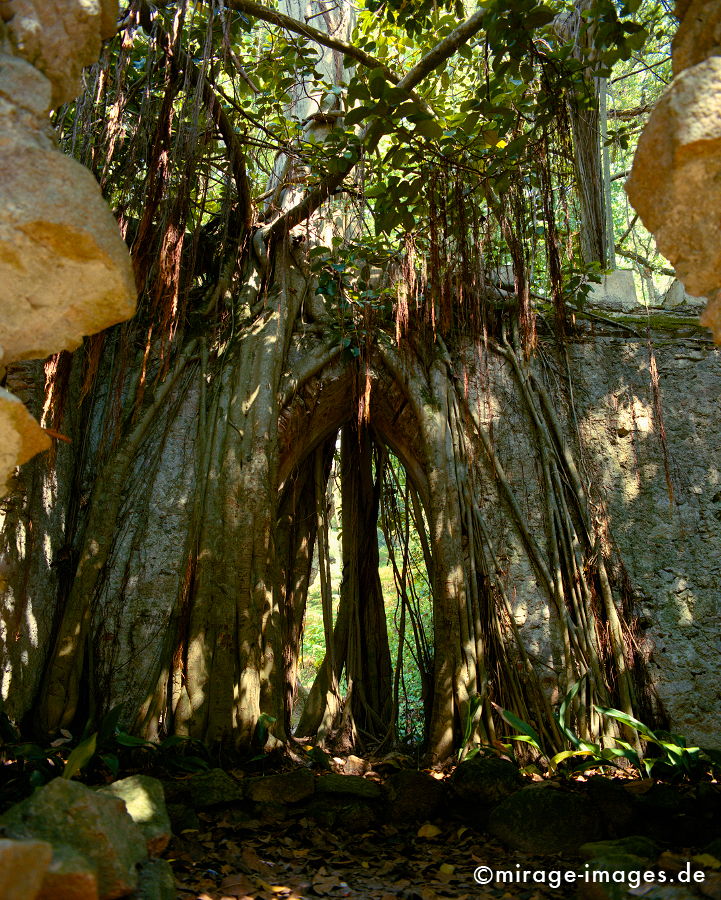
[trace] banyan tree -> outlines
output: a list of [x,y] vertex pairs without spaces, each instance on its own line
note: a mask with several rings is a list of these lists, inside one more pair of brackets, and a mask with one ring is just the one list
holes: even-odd
[[[579,734],[602,739],[611,722],[599,718],[595,705],[615,707],[650,721],[658,711],[647,679],[628,578],[614,541],[578,420],[570,344],[582,334],[582,296],[588,270],[603,268],[607,248],[597,78],[639,46],[646,33],[607,2],[581,3],[568,14],[556,3],[492,0],[472,9],[457,3],[284,1],[272,6],[237,0],[198,3],[132,1],[97,64],[86,72],[84,94],[52,117],[61,145],[96,174],[133,258],[139,310],[132,320],[89,338],[80,350],[9,369],[8,380],[55,438],[53,449],[22,469],[4,506],[4,610],[2,696],[8,715],[45,734],[81,728],[122,702],[125,727],[150,740],[172,733],[247,749],[263,721],[277,742],[289,740],[309,582],[319,571],[327,648],[295,733],[327,743],[382,744],[396,739],[401,658],[391,654],[388,629],[401,628],[422,674],[428,755],[443,760],[461,745],[496,741],[504,707],[534,725],[549,746],[561,746],[551,706],[579,681],[572,714]],[[408,548],[410,531],[417,537],[431,597],[432,632],[418,634]],[[330,473],[340,499],[342,579],[336,605],[329,570]],[[378,574],[379,516],[393,556],[399,607],[390,623]]]

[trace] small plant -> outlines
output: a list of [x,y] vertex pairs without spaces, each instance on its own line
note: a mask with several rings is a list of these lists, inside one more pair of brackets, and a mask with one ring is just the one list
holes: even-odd
[[481,698],[477,694],[470,698],[470,699],[464,723],[464,732],[462,744],[458,752],[458,761],[459,763],[466,759],[470,759],[477,755],[480,748],[476,746],[471,748],[470,743],[476,716],[481,706]]
[[562,763],[582,759],[570,767],[570,772],[578,772],[589,768],[618,767],[620,758],[628,760],[641,777],[648,777],[653,773],[667,779],[685,778],[692,780],[721,772],[721,750],[689,746],[684,736],[666,731],[654,731],[630,715],[619,710],[607,707],[594,706],[599,715],[614,719],[633,731],[656,751],[655,755],[644,756],[629,742],[617,737],[613,739],[617,746],[604,747],[599,743],[586,741],[578,737],[570,727],[570,707],[586,676],[584,675],[567,693],[554,716],[559,729],[571,747],[552,755],[546,752],[536,731],[528,724],[511,712],[494,705],[503,719],[520,733],[509,736],[510,740],[528,744],[544,759],[550,772],[555,772]]
[[659,754],[649,757],[640,758],[628,743],[616,738],[616,742],[625,749],[627,757],[633,761],[640,773],[650,776],[652,771],[666,778],[686,777],[690,780],[705,776],[716,771],[721,772],[721,750],[692,746],[688,746],[687,739],[682,735],[662,730],[654,731],[633,717],[619,710],[597,706],[596,710],[603,715],[616,720],[637,732],[647,743],[657,748]]

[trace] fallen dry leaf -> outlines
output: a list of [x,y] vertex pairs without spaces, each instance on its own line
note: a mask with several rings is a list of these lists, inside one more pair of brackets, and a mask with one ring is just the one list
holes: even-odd
[[420,827],[417,833],[417,837],[429,839],[439,835],[443,832],[439,827],[429,823],[427,823]]

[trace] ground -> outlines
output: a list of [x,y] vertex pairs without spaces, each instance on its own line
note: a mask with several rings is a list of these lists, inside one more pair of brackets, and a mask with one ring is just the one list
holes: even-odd
[[434,900],[442,898],[529,898],[559,897],[558,892],[539,886],[481,887],[474,882],[474,869],[484,865],[494,869],[515,870],[517,863],[532,870],[559,863],[505,851],[500,844],[467,827],[452,823],[428,828],[426,837],[421,826],[410,830],[387,825],[362,834],[335,833],[319,827],[315,821],[301,815],[277,822],[250,820],[238,825],[231,816],[219,818],[201,814],[201,829],[175,837],[168,852],[177,877],[178,897],[202,900],[272,900],[300,900],[307,897],[350,898],[354,900]]

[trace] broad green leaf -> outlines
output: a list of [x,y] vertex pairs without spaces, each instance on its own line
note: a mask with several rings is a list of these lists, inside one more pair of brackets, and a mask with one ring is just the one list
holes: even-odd
[[430,140],[436,140],[443,136],[443,129],[437,121],[432,119],[416,122],[414,132],[415,134],[419,134]]
[[347,112],[344,119],[346,125],[354,125],[358,124],[371,113],[371,107],[363,106],[357,106]]
[[617,720],[632,728],[654,743],[657,741],[655,734],[646,726],[638,720],[631,716],[617,709],[595,706],[596,711],[600,714]]
[[510,725],[518,730],[522,736],[516,735],[510,737],[515,740],[525,740],[525,742],[532,743],[541,753],[542,751],[540,738],[534,729],[510,711],[502,709],[498,704],[493,704],[503,719]]
[[86,765],[95,754],[97,741],[97,733],[95,733],[88,738],[73,749],[66,762],[63,772],[62,777],[66,779],[70,779]]

